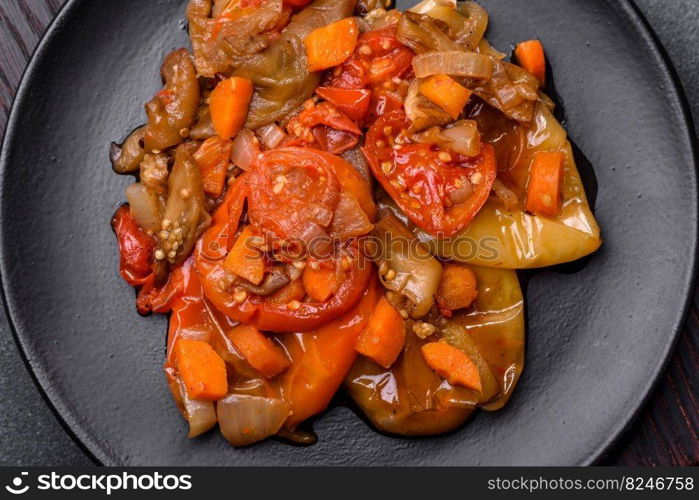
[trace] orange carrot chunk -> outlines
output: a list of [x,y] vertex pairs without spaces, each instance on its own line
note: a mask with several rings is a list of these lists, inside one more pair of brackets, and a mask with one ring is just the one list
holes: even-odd
[[526,70],[537,78],[542,86],[545,84],[545,55],[543,46],[539,40],[530,40],[519,43],[515,49],[515,56],[521,67]]
[[380,300],[368,321],[367,325],[358,338],[355,348],[358,352],[370,358],[385,368],[389,368],[395,361],[402,350],[405,343],[405,327],[403,318],[384,296]]
[[307,58],[308,70],[312,72],[320,71],[341,64],[353,53],[356,46],[359,33],[357,21],[353,18],[346,18],[323,27],[313,30],[304,40]]
[[439,375],[444,378],[452,385],[460,385],[478,391],[482,391],[482,386],[480,374],[476,365],[467,354],[457,348],[450,345],[444,342],[431,342],[422,346],[422,350],[423,356],[427,364]]
[[223,139],[231,139],[242,129],[247,117],[250,102],[252,98],[254,88],[251,80],[239,77],[233,77],[226,80],[221,81],[211,93],[209,99],[211,119],[216,133]]
[[435,298],[442,312],[450,312],[456,310],[470,307],[477,295],[476,285],[477,286],[476,277],[472,270],[465,266],[451,263],[445,263],[443,273]]
[[559,214],[561,202],[560,195],[564,158],[563,153],[555,151],[543,151],[535,153],[531,166],[527,190],[526,210],[535,214],[547,216],[555,216]]
[[337,292],[341,284],[341,280],[337,270],[321,267],[314,270],[310,264],[305,268],[302,280],[306,293],[315,301],[320,302],[324,302]]
[[454,119],[458,118],[473,92],[464,87],[449,76],[445,74],[438,74],[430,77],[420,84],[419,90],[421,94],[434,104],[450,115]]
[[175,361],[178,372],[186,387],[188,396],[193,399],[204,400],[217,400],[222,398],[226,395],[228,388],[226,368],[223,360],[207,342],[196,340],[180,338],[175,342]]
[[232,142],[228,140],[224,140],[217,136],[205,140],[193,156],[201,170],[203,186],[205,192],[217,198],[223,193],[228,165],[229,165],[232,146]]
[[235,346],[246,359],[253,368],[260,372],[265,378],[270,379],[284,371],[290,366],[290,362],[286,357],[280,347],[276,346],[269,338],[253,326],[243,325],[238,325],[228,332],[228,336]]
[[254,245],[256,237],[248,225],[241,232],[232,247],[223,264],[224,269],[229,272],[233,273],[255,284],[259,284],[263,279],[265,271],[265,265],[263,256],[260,250]]

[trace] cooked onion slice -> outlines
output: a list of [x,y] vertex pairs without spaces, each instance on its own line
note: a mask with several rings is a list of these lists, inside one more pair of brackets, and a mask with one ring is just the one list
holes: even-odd
[[440,28],[433,19],[426,15],[421,15],[407,12],[399,18],[396,28],[396,37],[402,43],[418,54],[422,54],[437,51],[458,51],[462,48],[455,42],[443,31]]
[[216,424],[217,420],[213,402],[194,400],[188,397],[185,385],[181,379],[171,371],[166,373],[168,380],[168,384],[174,400],[178,408],[189,424],[189,432],[188,437],[192,438],[202,434],[209,430]]
[[342,240],[344,240],[369,233],[374,228],[355,197],[346,193],[342,193],[334,214],[330,229],[331,234]]
[[268,149],[275,149],[287,136],[287,135],[282,128],[275,124],[271,124],[260,128],[256,131],[259,138],[264,147]]
[[231,154],[231,160],[234,165],[244,170],[248,170],[255,156],[259,151],[255,134],[251,131],[247,129],[243,129],[238,133],[233,142]]
[[447,128],[433,127],[423,132],[413,135],[413,139],[417,142],[436,145],[443,149],[447,149],[460,154],[471,157],[476,156],[480,154],[481,146],[480,134],[475,121],[471,120],[460,120],[451,127]]
[[496,178],[493,184],[492,189],[498,199],[502,201],[506,209],[513,210],[519,207],[519,201],[517,195],[503,183],[500,179]]
[[158,195],[140,183],[135,183],[128,186],[126,190],[126,197],[129,203],[131,213],[139,226],[146,231],[156,232],[161,228],[162,208],[162,203]]
[[495,108],[501,111],[509,118],[525,123],[531,122],[534,112],[534,105],[538,98],[538,80],[530,74],[521,68],[505,61],[499,61],[491,58],[493,65],[493,72],[490,80],[482,84],[475,83],[469,86],[479,97]]
[[417,78],[425,78],[432,75],[439,74],[444,74],[482,80],[489,80],[493,73],[493,62],[492,58],[486,55],[473,52],[454,51],[432,52],[421,54],[415,57],[413,61],[413,67]]
[[476,122],[472,120],[461,120],[452,126],[443,130],[442,134],[450,144],[450,149],[466,156],[477,156],[481,150],[481,141]]
[[461,45],[470,50],[474,50],[479,44],[483,38],[488,26],[488,14],[486,10],[475,2],[471,1],[460,3],[457,10],[465,17],[466,21],[464,25],[458,30],[456,39]]
[[221,431],[225,438],[234,446],[245,446],[264,439],[277,433],[290,413],[289,403],[276,399],[254,396],[233,394],[217,402],[217,408],[218,418]]
[[430,12],[433,8],[438,7],[450,7],[454,9],[456,8],[457,4],[456,0],[423,0],[417,4],[409,9],[408,11],[420,14],[426,14]]

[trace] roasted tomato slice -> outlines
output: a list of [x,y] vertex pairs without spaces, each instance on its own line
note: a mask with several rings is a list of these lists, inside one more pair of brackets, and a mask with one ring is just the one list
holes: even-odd
[[348,89],[360,89],[382,83],[394,77],[401,77],[410,71],[414,54],[411,50],[398,41],[395,28],[391,27],[364,33],[359,38],[357,47],[352,55],[329,76],[326,86]]
[[266,151],[257,157],[251,170],[248,213],[251,223],[280,240],[295,240],[309,244],[313,239],[327,236],[326,228],[330,225],[340,194],[340,185],[333,170],[333,164],[344,161],[334,156],[314,149],[289,148]]
[[149,235],[139,227],[131,214],[129,206],[124,203],[114,214],[111,224],[118,241],[120,260],[120,275],[132,286],[143,285],[152,273],[153,254],[155,246],[155,238]]
[[213,215],[212,226],[204,233],[195,250],[196,269],[202,283],[205,296],[220,311],[233,320],[253,325],[262,330],[281,332],[307,331],[332,320],[352,308],[364,293],[371,275],[371,263],[364,258],[356,241],[343,244],[343,278],[332,295],[323,301],[309,299],[302,301],[294,300],[288,303],[280,303],[272,296],[246,294],[242,300],[235,287],[228,286],[230,275],[222,266],[237,230],[244,200],[247,200],[247,219],[257,232],[272,235],[266,240],[275,248],[282,248],[288,243],[309,245],[317,238],[330,240],[330,226],[341,198],[352,196],[371,221],[375,210],[368,185],[349,164],[340,158],[318,150],[301,148],[282,148],[261,153],[256,159],[250,171],[239,178],[230,188],[222,204]]
[[483,144],[480,155],[472,158],[460,155],[425,144],[396,143],[396,137],[409,127],[410,123],[403,111],[395,111],[389,114],[381,116],[369,130],[366,137],[366,144],[363,150],[372,171],[383,187],[414,224],[433,235],[441,237],[450,237],[466,227],[486,202],[497,173],[497,168],[494,150],[489,144]]

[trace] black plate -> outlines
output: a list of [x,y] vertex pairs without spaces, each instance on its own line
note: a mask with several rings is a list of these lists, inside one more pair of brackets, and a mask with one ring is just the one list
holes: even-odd
[[196,440],[187,440],[185,425],[171,401],[162,373],[166,321],[164,317],[141,318],[135,312],[133,291],[117,276],[118,256],[108,221],[131,179],[113,176],[107,160],[108,144],[144,121],[143,104],[159,87],[158,66],[168,50],[188,44],[184,21],[185,0],[146,2],[139,0],[73,0],[63,9],[39,47],[25,75],[10,118],[1,158],[0,262],[6,306],[16,338],[35,377],[62,421],[95,459],[104,464],[348,464],[588,464],[600,456],[630,422],[662,370],[684,316],[695,267],[697,236],[697,190],[694,143],[688,110],[663,53],[630,2],[615,0],[482,0],[491,15],[490,41],[507,52],[514,41],[541,37],[555,72],[556,86],[565,106],[570,135],[595,167],[599,188],[595,210],[606,242],[588,265],[574,275],[544,270],[531,278],[527,292],[529,327],[526,372],[509,405],[498,413],[482,413],[457,433],[435,438],[403,439],[377,434],[346,408],[335,408],[316,421],[319,443],[306,449],[272,441],[241,450],[230,448],[216,431]]

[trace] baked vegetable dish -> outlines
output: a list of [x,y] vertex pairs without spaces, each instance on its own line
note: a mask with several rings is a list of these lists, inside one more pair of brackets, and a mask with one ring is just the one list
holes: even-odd
[[524,366],[524,302],[515,270],[565,263],[594,252],[602,242],[564,129],[553,116],[554,102],[545,94],[547,65],[540,40],[518,42],[510,59],[484,39],[488,13],[474,1],[426,0],[402,12],[379,0],[190,0],[186,12],[192,51],[182,48],[167,55],[160,70],[165,86],[145,105],[147,122],[110,149],[114,172],[137,177],[111,222],[119,244],[121,277],[137,289],[138,312],[170,314],[164,373],[176,404],[188,422],[190,438],[217,426],[232,445],[243,446],[274,436],[305,444],[316,439],[304,422],[326,409],[340,390],[379,431],[401,435],[433,435],[459,427],[475,409],[496,410],[507,404]]

